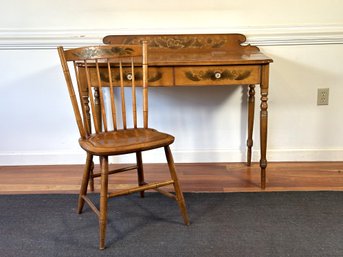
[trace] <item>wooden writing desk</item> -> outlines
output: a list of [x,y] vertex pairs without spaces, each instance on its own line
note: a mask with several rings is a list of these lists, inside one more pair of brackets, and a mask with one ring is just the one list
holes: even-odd
[[[246,40],[245,36],[240,34],[192,34],[190,35],[114,35],[107,36],[102,40],[106,44],[138,44],[143,40],[148,41],[149,49],[148,55],[149,75],[149,86],[161,86],[165,87],[176,86],[213,86],[236,85],[249,85],[248,112],[247,166],[251,164],[251,157],[253,141],[252,139],[254,118],[255,92],[255,84],[260,85],[261,98],[260,111],[260,145],[261,157],[260,161],[261,173],[261,188],[265,188],[266,184],[266,173],[267,161],[266,157],[267,143],[267,131],[269,71],[269,65],[273,60],[261,53],[256,46],[242,45]],[[126,79],[130,80],[131,74],[127,74]],[[139,78],[139,70],[134,77]]]

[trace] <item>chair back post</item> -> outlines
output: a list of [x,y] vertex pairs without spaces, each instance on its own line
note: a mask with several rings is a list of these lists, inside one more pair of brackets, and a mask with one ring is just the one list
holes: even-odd
[[75,93],[70,73],[65,56],[63,47],[58,47],[58,51],[60,58],[61,63],[65,78],[69,94],[71,100],[74,113],[79,131],[81,138],[86,138],[86,134],[87,134],[82,120],[81,115]]
[[147,58],[148,54],[147,52],[148,48],[148,44],[147,41],[143,41],[142,43],[143,53],[143,97],[143,122],[144,128],[148,128],[148,62]]

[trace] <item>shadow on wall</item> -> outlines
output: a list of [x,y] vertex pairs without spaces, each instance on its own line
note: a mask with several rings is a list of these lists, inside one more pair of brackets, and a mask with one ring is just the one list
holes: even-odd
[[151,126],[173,134],[177,137],[177,143],[181,148],[194,149],[204,149],[222,147],[223,140],[228,142],[224,144],[229,148],[230,144],[229,139],[225,138],[218,138],[222,134],[229,133],[233,124],[240,123],[240,134],[235,133],[234,137],[239,138],[243,141],[241,148],[245,148],[247,123],[247,86],[206,86],[204,87],[185,87],[163,88],[151,88],[149,92],[150,96],[149,103],[150,113],[152,118],[150,121]]

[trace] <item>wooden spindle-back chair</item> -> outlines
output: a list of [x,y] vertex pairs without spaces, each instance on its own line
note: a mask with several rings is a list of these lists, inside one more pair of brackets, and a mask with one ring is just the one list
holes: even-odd
[[[99,218],[99,248],[104,250],[107,215],[107,198],[139,192],[143,198],[145,190],[154,189],[176,200],[181,211],[185,224],[189,224],[187,212],[184,199],[175,170],[172,154],[169,145],[173,143],[175,137],[148,127],[148,78],[147,45],[144,41],[141,45],[107,45],[79,48],[66,50],[59,46],[58,50],[71,101],[80,135],[79,144],[87,153],[86,162],[78,202],[78,213],[81,213],[85,202],[89,205]],[[164,149],[170,172],[171,179],[166,181],[150,183],[144,181],[142,158],[142,151],[159,148],[164,147]],[[108,193],[108,175],[137,169],[138,177],[138,187]],[[128,154],[135,153],[137,162],[135,166],[109,171],[108,156]],[[87,190],[88,184],[94,177],[101,177],[100,194],[100,210],[87,196]],[[138,116],[136,86],[142,86],[142,114]],[[93,156],[100,156],[100,173],[93,175]],[[127,86],[131,86],[132,107],[128,108],[125,94]],[[126,113],[128,109],[132,109],[132,128],[130,128]],[[159,188],[168,185],[173,185],[175,194],[165,191]],[[137,121],[143,119],[143,125],[139,126]],[[105,98],[106,87],[110,97]],[[116,102],[120,98],[120,105]],[[90,114],[88,104],[90,102]],[[88,92],[85,97],[84,91]]]

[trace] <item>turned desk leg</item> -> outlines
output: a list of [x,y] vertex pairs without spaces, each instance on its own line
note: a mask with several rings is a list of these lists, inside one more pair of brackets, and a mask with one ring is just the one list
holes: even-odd
[[262,73],[261,86],[261,102],[260,109],[261,107],[260,114],[260,145],[261,157],[260,161],[261,175],[261,188],[265,190],[266,184],[266,173],[267,161],[266,157],[267,147],[267,139],[268,117],[268,102],[267,104],[268,99],[269,77],[269,65],[263,65],[262,68],[261,75]]
[[[81,83],[82,97],[82,99],[84,107],[85,112],[84,117],[85,121],[87,125],[87,133],[90,134],[92,133],[91,123],[91,119],[89,103],[89,94],[88,89],[84,81],[84,76],[86,75],[83,75],[83,78],[81,75],[81,79],[80,80],[84,83]],[[94,167],[94,162],[92,161],[90,165],[90,170],[89,181],[90,191],[94,192],[94,180],[93,176],[94,172],[93,173]],[[82,70],[81,73],[82,74]]]
[[94,91],[94,99],[95,107],[95,111],[97,115],[97,122],[99,125],[99,130],[102,131],[102,122],[101,107],[99,88],[96,88],[95,86]]
[[247,165],[250,166],[251,164],[252,153],[253,139],[252,140],[253,132],[254,121],[255,101],[255,85],[249,85],[249,89],[248,108],[248,130],[247,149]]

